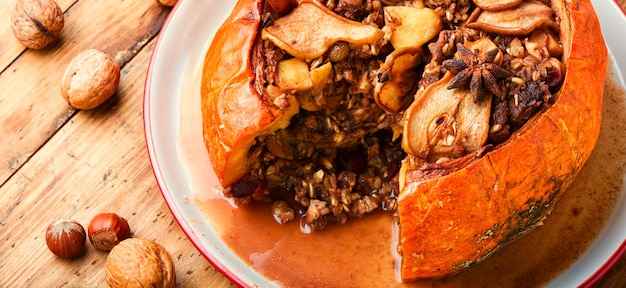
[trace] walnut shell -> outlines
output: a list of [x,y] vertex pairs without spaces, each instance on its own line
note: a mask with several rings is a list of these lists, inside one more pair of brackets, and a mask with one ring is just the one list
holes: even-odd
[[119,83],[120,73],[120,69],[117,63],[109,56],[103,52],[95,49],[90,49],[76,55],[71,61],[64,74],[62,79],[61,92],[66,101],[73,107],[79,109],[91,109],[95,108],[112,96],[116,91]]
[[175,5],[178,1],[179,0],[156,0],[158,3],[164,6],[168,6],[171,7]]
[[36,49],[41,49],[45,47],[59,36],[64,26],[64,13],[54,0],[18,0],[11,15],[11,27],[16,38],[24,45],[29,48]]
[[117,245],[110,251],[105,264],[105,279],[108,285],[113,288],[120,287],[130,288],[133,287],[148,287],[163,288],[176,286],[175,267],[169,254],[163,246],[153,241],[139,238],[128,238]]

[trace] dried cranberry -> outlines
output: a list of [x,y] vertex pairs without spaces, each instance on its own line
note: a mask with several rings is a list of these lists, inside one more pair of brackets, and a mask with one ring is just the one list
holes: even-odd
[[363,147],[355,147],[355,149],[338,150],[337,157],[338,171],[350,171],[355,173],[360,174],[366,171],[367,167],[367,155],[366,155]]
[[559,90],[563,80],[563,76],[561,70],[557,69],[553,67],[547,71],[546,84],[548,85],[550,93],[555,93]]
[[251,195],[255,192],[260,188],[260,182],[254,175],[248,174],[244,176],[232,186],[232,197],[246,197]]
[[364,158],[366,156],[358,155],[351,155],[348,159],[348,171],[351,171],[357,174],[360,174],[366,171],[366,162]]
[[388,181],[395,177],[399,172],[400,170],[400,166],[399,162],[392,161],[387,163],[387,167],[386,167],[388,174],[387,172],[387,177],[386,177],[382,180],[387,181]]

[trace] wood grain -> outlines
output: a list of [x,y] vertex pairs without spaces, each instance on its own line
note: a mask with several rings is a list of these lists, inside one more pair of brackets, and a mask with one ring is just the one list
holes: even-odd
[[[55,257],[45,247],[44,230],[51,221],[61,218],[72,218],[87,226],[92,217],[98,212],[115,212],[128,219],[135,236],[155,240],[167,247],[175,262],[179,286],[184,287],[232,287],[231,283],[215,270],[191,244],[172,217],[161,196],[153,175],[145,147],[142,116],[143,86],[149,61],[158,33],[170,10],[153,1],[93,1],[58,1],[65,11],[65,26],[60,40],[44,50],[27,50],[13,38],[7,21],[1,21],[0,34],[5,39],[0,46],[0,66],[5,67],[0,75],[0,125],[3,136],[0,141],[0,154],[2,158],[0,169],[0,228],[0,287],[104,287],[104,264],[107,254],[93,249],[89,243],[83,256],[69,260]],[[88,48],[98,48],[113,56],[122,67],[120,86],[116,95],[99,108],[89,111],[76,111],[65,103],[59,92],[60,79],[67,64],[74,55]],[[1,1],[0,18],[7,20],[14,1]]]
[[[59,218],[72,218],[86,226],[94,215],[101,212],[115,212],[128,219],[135,237],[147,238],[163,244],[175,260],[178,287],[234,287],[193,246],[173,218],[161,195],[150,165],[144,138],[142,112],[144,83],[151,54],[159,32],[171,9],[159,5],[155,0],[56,0],[65,13],[65,26],[59,40],[43,50],[28,50],[13,37],[10,25],[10,14],[15,4],[14,0],[2,0],[0,4],[0,133],[0,241],[0,287],[108,287],[104,281],[104,264],[108,253],[94,250],[90,243],[82,256],[72,259],[61,259],[51,254],[45,246],[44,233],[48,224]],[[120,86],[116,95],[97,109],[86,111],[75,110],[66,104],[60,94],[60,79],[65,68],[73,56],[89,48],[101,49],[115,58],[122,68]],[[595,287],[626,287],[626,256],[622,258]],[[625,9],[626,0],[617,0]]]
[[[138,50],[157,34],[169,10],[152,1],[96,1],[79,1],[66,12],[65,19],[66,23],[60,41],[45,50],[25,50],[5,71],[0,78],[0,113],[4,117],[0,121],[0,133],[5,136],[0,139],[0,153],[5,159],[0,165],[0,183],[5,181],[47,141],[65,123],[76,113],[60,95],[60,79],[71,58],[80,52],[89,48],[97,48],[112,56],[122,66],[136,54]],[[108,29],[113,23],[117,29]]]
[[[17,225],[12,229],[2,229],[0,237],[10,249],[1,250],[0,259],[13,259],[2,264],[28,268],[34,259],[51,265],[38,265],[32,269],[23,269],[1,280],[16,284],[25,279],[26,286],[34,287],[41,283],[74,284],[80,283],[86,287],[103,287],[103,267],[107,253],[94,250],[90,244],[84,256],[70,261],[58,258],[47,251],[44,242],[44,230],[51,219],[70,218],[87,225],[96,211],[119,213],[125,211],[121,216],[126,218],[133,229],[133,236],[155,240],[167,247],[175,261],[178,272],[179,282],[194,288],[203,279],[212,279],[217,273],[180,231],[161,197],[159,189],[154,180],[143,139],[142,110],[142,85],[154,41],[151,41],[135,58],[124,67],[120,86],[116,99],[95,110],[79,112],[57,133],[4,185],[3,194],[11,196],[11,209],[2,219],[2,224],[25,222],[28,226]],[[174,237],[163,237],[163,235],[177,235]]]
[[[0,39],[3,39],[0,42],[0,71],[4,70],[19,54],[25,51],[26,47],[21,44],[13,35],[11,27],[10,15],[14,9],[16,1],[10,1],[0,1],[0,19],[6,20],[0,22]],[[65,11],[74,4],[77,0],[57,0],[56,2],[63,11]],[[65,37],[63,31],[59,38]],[[55,45],[52,42],[50,46]],[[48,50],[51,48],[47,48],[43,50]]]

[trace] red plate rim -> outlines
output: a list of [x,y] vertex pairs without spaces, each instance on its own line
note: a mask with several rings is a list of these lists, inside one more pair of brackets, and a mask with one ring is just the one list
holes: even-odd
[[[152,63],[154,62],[161,43],[161,37],[158,37],[152,52],[151,58],[147,70],[146,79],[144,85],[143,113],[144,129],[144,135],[153,173],[156,179],[162,195],[169,209],[176,221],[187,237],[201,254],[209,261],[212,266],[216,269],[230,281],[239,287],[249,287],[246,282],[230,270],[224,264],[220,263],[212,253],[200,244],[203,241],[194,233],[192,228],[189,223],[185,220],[180,210],[176,205],[172,205],[174,201],[172,194],[163,178],[163,174],[156,156],[155,148],[153,138],[152,127],[150,123],[151,115],[149,107],[151,96],[150,86],[152,82],[153,67]],[[603,278],[620,259],[626,252],[626,238],[621,244],[603,264],[598,270],[577,287],[591,287]],[[162,26],[161,32],[165,30],[176,12],[179,6],[184,0],[180,0],[172,9]],[[616,3],[621,13],[626,17],[626,11],[614,0],[610,0]]]
[[[245,282],[223,264],[215,258],[213,254],[200,244],[202,241],[198,235],[194,233],[192,227],[185,219],[180,210],[176,205],[171,205],[174,201],[172,194],[163,178],[162,170],[156,156],[151,123],[150,125],[151,113],[149,107],[151,96],[150,86],[152,82],[153,66],[158,51],[161,43],[161,37],[158,37],[154,46],[147,70],[146,79],[144,85],[143,113],[144,129],[144,135],[153,173],[157,181],[161,194],[174,218],[187,237],[198,251],[209,261],[211,265],[230,281],[239,287],[247,287]],[[166,29],[179,6],[185,0],[179,0],[173,7],[161,28],[160,33]]]

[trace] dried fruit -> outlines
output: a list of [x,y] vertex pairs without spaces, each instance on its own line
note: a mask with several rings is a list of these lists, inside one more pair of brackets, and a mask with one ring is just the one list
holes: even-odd
[[418,47],[423,45],[436,36],[443,27],[442,20],[435,10],[427,8],[420,8],[400,6],[388,6],[384,8],[385,20],[385,24],[391,32],[389,41],[395,49],[399,49],[409,47]]
[[176,283],[175,267],[169,254],[163,246],[153,241],[139,238],[130,238],[121,242],[111,250],[107,258],[105,266],[105,279],[108,285],[113,288],[122,287],[175,287]]
[[436,82],[423,91],[419,92],[415,100],[405,112],[406,121],[404,128],[402,143],[405,151],[422,159],[427,159],[434,162],[442,158],[456,158],[460,155],[471,153],[480,149],[486,141],[489,127],[489,113],[491,101],[485,97],[480,97],[479,101],[474,101],[470,92],[466,89],[447,89],[447,85],[452,82],[452,74],[447,72],[440,81]]
[[[476,11],[458,26],[450,19],[462,19],[468,15],[445,15],[444,29],[439,38],[427,46],[435,61],[424,66],[425,76],[412,103],[390,129],[394,136],[402,138],[405,157],[398,173],[397,209],[399,252],[402,257],[398,270],[403,281],[443,277],[465,270],[538,225],[549,213],[561,194],[571,183],[593,150],[599,131],[607,51],[590,1],[522,1],[519,5],[504,1],[479,1],[492,8],[504,3],[513,6],[497,12],[471,7],[466,12]],[[402,46],[388,39],[392,26],[383,27],[385,45],[375,54],[369,41],[356,43],[335,37],[335,20],[315,4],[304,0],[286,17],[268,18],[262,0],[241,0],[216,34],[205,58],[202,83],[202,104],[204,140],[221,185],[233,188],[232,196],[253,197],[264,183],[276,183],[261,177],[290,175],[276,170],[283,167],[306,172],[310,178],[294,179],[302,184],[294,199],[306,199],[305,223],[311,223],[333,213],[336,207],[361,215],[386,202],[378,202],[368,195],[353,202],[353,208],[337,205],[337,198],[308,196],[324,190],[317,182],[329,173],[314,166],[334,168],[339,162],[292,165],[271,165],[257,174],[258,152],[249,149],[257,139],[261,142],[289,120],[288,106],[275,105],[275,94],[274,62],[298,57],[312,67],[323,64],[335,42],[344,40],[351,48],[350,60],[360,57],[354,62],[342,63],[329,61],[334,68],[328,86],[346,80],[354,91],[337,90],[342,96],[363,93],[362,79],[387,83],[396,75],[409,76],[392,70],[411,66],[401,58],[381,63],[382,58]],[[403,93],[379,93],[375,103],[393,112],[404,109]],[[311,123],[301,121],[300,114],[291,119],[297,128],[302,122],[324,132],[334,129],[333,121],[323,121],[325,114],[307,113]],[[287,147],[280,137],[272,137],[267,150],[282,161]],[[351,146],[349,139],[363,136],[337,124],[336,134],[342,145]],[[271,41],[281,52],[264,58],[257,48]],[[356,123],[363,124],[367,110],[347,109]],[[371,103],[370,99],[359,95],[343,102],[347,108],[360,101]],[[487,142],[490,131],[505,130],[498,142]],[[339,69],[345,64],[363,67],[354,74]],[[408,85],[390,83],[389,89],[403,92]],[[347,176],[343,182],[351,189],[357,178]],[[314,145],[336,139],[322,134]],[[375,118],[387,126],[391,113]],[[452,61],[442,62],[453,57],[457,42],[463,47]],[[537,108],[539,101],[550,104],[532,113],[525,112]],[[491,125],[491,115],[499,116],[497,124]],[[303,130],[293,130],[294,139],[302,140],[298,133]],[[347,25],[363,32],[367,27]],[[259,42],[259,30],[268,42]],[[448,89],[455,74],[460,75],[454,84]],[[520,112],[508,110],[512,102]],[[370,23],[369,13],[360,24]],[[276,215],[284,211],[278,207],[273,207]],[[371,55],[379,55],[371,66]],[[306,105],[319,111],[327,108]],[[512,75],[499,70],[498,66],[508,70]],[[501,125],[517,125],[514,130]],[[266,52],[277,52],[268,45]],[[487,37],[493,40],[476,42]],[[463,83],[474,88],[461,87]]]
[[54,0],[18,0],[11,15],[11,27],[16,38],[24,45],[29,48],[36,49],[40,49],[45,47],[59,36],[64,26],[64,16],[63,12]]
[[484,10],[489,11],[499,11],[506,10],[506,9],[518,6],[522,1],[523,0],[473,0],[474,4]]
[[416,72],[416,68],[421,62],[421,57],[423,52],[420,46],[415,47],[407,47],[396,50],[387,56],[384,63],[378,72],[374,95],[375,100],[379,107],[390,113],[398,113],[404,110],[411,102],[417,88],[417,81],[420,75]]
[[113,95],[116,91],[119,83],[120,73],[120,69],[117,63],[109,56],[103,52],[95,49],[90,49],[76,55],[71,61],[62,78],[61,91],[64,98],[71,106],[77,109],[92,109],[97,107]]
[[[564,50],[563,63],[567,68],[556,102],[540,114],[535,116],[503,144],[486,153],[482,150],[442,164],[435,163],[421,167],[404,165],[402,190],[398,198],[399,239],[403,257],[401,268],[402,279],[409,280],[447,276],[467,269],[485,259],[500,247],[518,238],[542,223],[566,188],[572,183],[576,175],[592,152],[599,134],[607,52],[593,7],[589,1],[570,2],[566,1],[553,1],[552,5],[561,24],[560,37]],[[414,158],[410,156],[403,163],[409,164]]]
[[125,219],[113,213],[102,213],[95,216],[91,221],[88,227],[88,233],[89,239],[96,249],[101,250],[110,250],[121,241],[129,237],[131,232],[129,225]]
[[[370,45],[373,47],[381,45],[384,32],[376,27],[349,20],[345,18],[338,16],[326,7],[314,1],[303,1],[287,16],[276,20],[271,27],[269,26],[262,30],[261,37],[272,42],[296,58],[305,59],[313,59],[322,56],[335,43],[339,41],[344,41],[354,45]],[[316,19],[316,25],[301,25],[311,19]]]
[[81,224],[76,221],[67,219],[61,219],[53,222],[47,227],[46,234],[46,244],[51,252],[58,256],[66,258],[74,257],[80,254],[83,250],[85,245],[86,239],[85,231]]
[[485,32],[506,35],[523,35],[531,33],[534,30],[541,27],[547,27],[559,29],[559,25],[553,20],[554,16],[554,10],[539,1],[525,1],[518,6],[502,11],[492,12],[494,11],[482,11],[478,8],[475,13],[469,17],[476,20],[464,25],[468,28],[480,30]]

